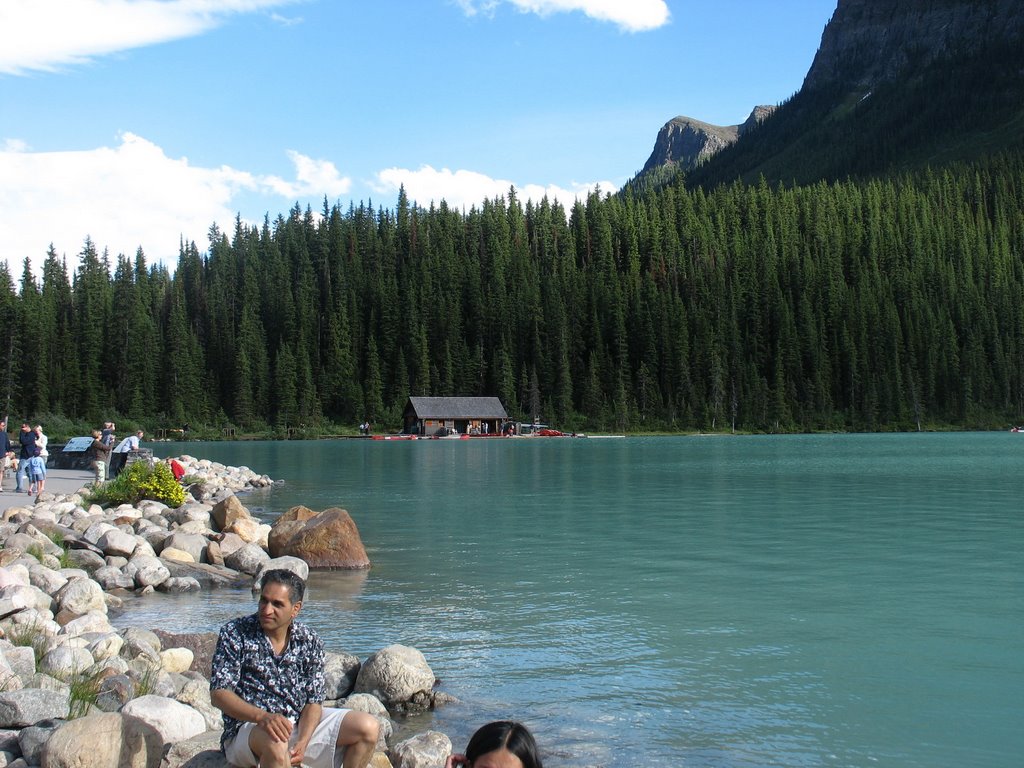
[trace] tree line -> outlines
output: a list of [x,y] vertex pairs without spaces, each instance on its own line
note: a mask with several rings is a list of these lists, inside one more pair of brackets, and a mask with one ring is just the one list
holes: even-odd
[[112,258],[87,239],[74,267],[51,247],[37,277],[26,258],[19,281],[0,263],[0,315],[11,332],[0,349],[7,413],[93,420],[122,417],[153,425],[203,424],[252,431],[330,432],[369,419],[381,430],[397,429],[408,395],[497,395],[511,414],[574,429],[795,431],[1002,427],[1024,418],[1024,155],[1009,154],[976,163],[881,180],[788,187],[738,183],[690,190],[684,180],[611,194],[596,191],[567,210],[549,199],[523,203],[514,190],[462,212],[444,204],[419,207],[402,191],[393,209],[366,203],[292,211],[254,227],[236,219],[233,233],[210,228],[207,249],[183,241],[175,269],[148,263],[143,251]]

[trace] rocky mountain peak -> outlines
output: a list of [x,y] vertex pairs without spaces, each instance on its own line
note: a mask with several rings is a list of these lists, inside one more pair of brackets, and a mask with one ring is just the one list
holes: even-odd
[[674,164],[684,169],[692,168],[736,141],[738,137],[753,127],[772,113],[776,107],[770,106],[757,106],[743,124],[730,126],[717,126],[684,116],[674,118],[664,125],[659,132],[654,149],[642,171],[646,171],[668,164]]

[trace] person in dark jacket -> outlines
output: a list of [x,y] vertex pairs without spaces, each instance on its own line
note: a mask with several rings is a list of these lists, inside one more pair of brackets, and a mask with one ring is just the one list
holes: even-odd
[[22,424],[19,438],[21,449],[19,456],[19,464],[16,476],[16,486],[15,493],[23,492],[23,481],[27,484],[27,478],[28,460],[36,455],[37,449],[36,440],[37,436],[30,425],[27,422]]

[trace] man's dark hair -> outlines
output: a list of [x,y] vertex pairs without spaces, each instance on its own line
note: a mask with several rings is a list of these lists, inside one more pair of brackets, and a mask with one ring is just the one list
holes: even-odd
[[268,584],[281,584],[287,587],[289,591],[289,598],[293,604],[303,601],[305,588],[305,582],[297,574],[290,570],[286,569],[272,569],[265,572],[260,583],[261,590]]

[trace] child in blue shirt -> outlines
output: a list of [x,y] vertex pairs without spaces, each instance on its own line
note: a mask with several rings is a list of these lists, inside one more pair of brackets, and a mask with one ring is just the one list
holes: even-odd
[[38,453],[27,459],[27,474],[30,482],[28,494],[39,494],[43,493],[45,485],[46,470],[45,461]]

